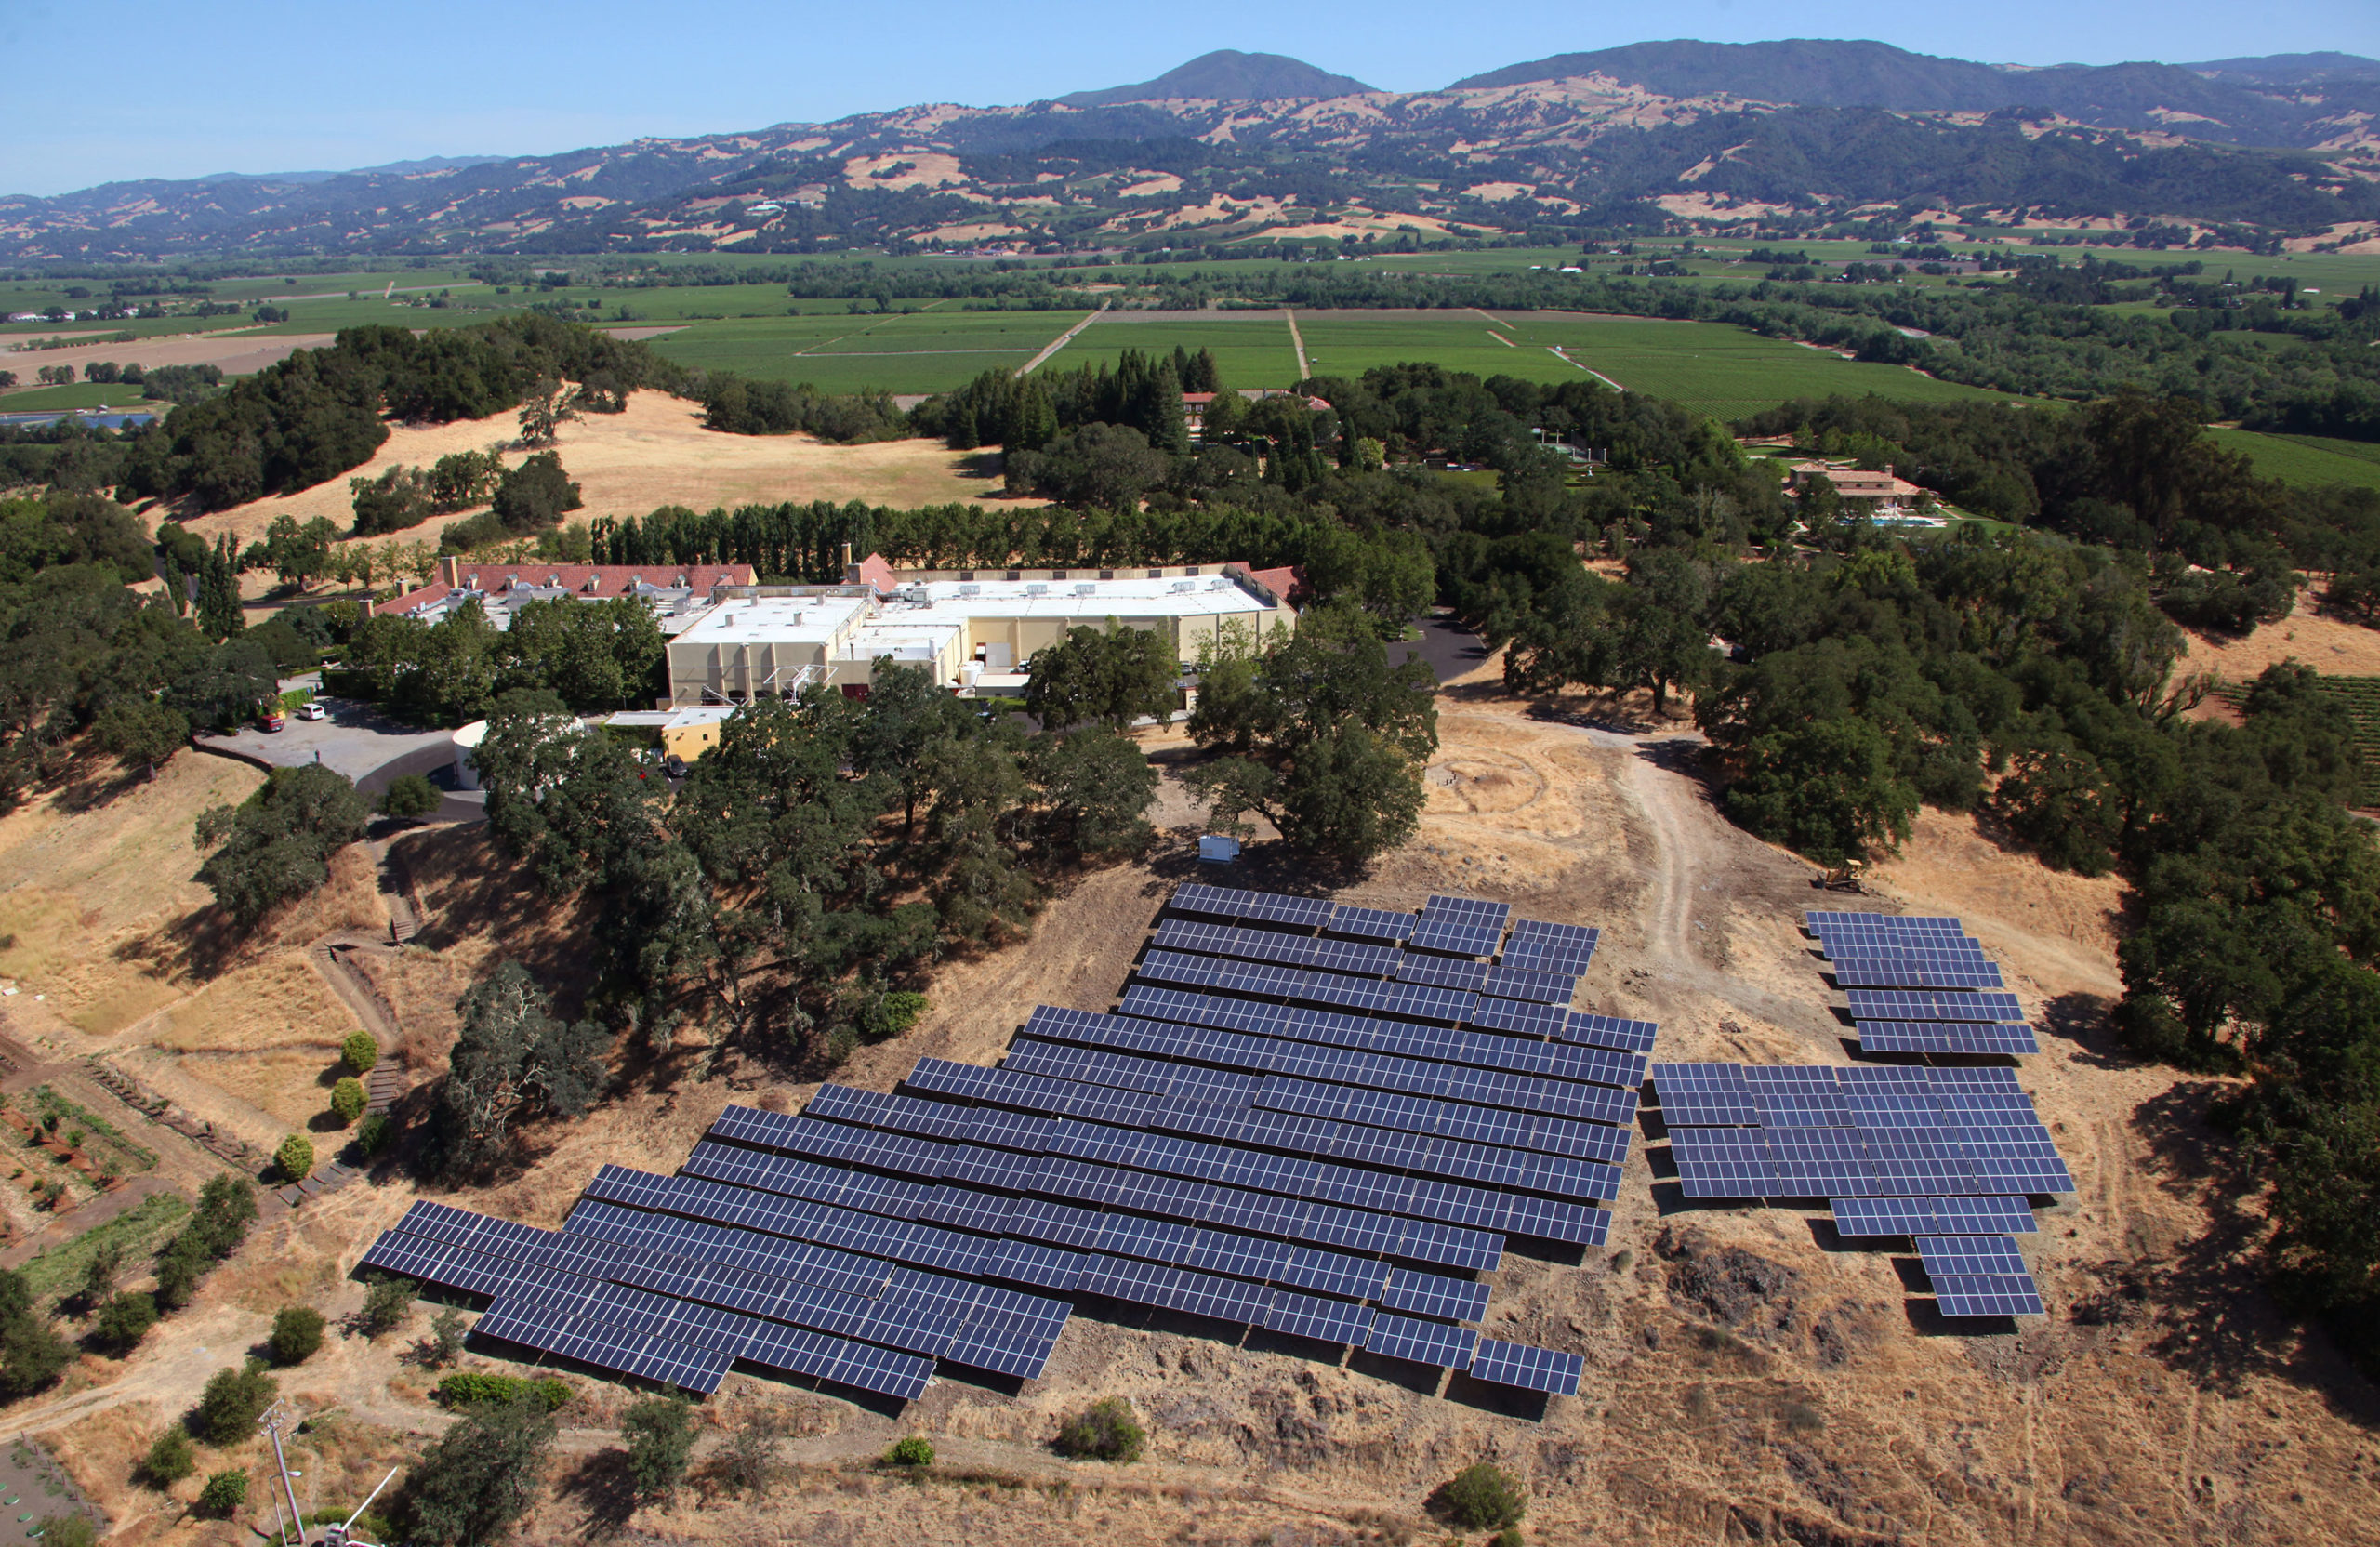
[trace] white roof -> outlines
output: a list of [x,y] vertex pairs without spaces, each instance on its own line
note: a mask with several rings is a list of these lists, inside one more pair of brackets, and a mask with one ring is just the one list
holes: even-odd
[[[877,627],[990,616],[1078,619],[1094,623],[1106,617],[1197,616],[1217,614],[1260,614],[1268,610],[1264,603],[1227,575],[1212,575],[1193,577],[968,582],[942,581],[904,584],[885,602]],[[908,600],[922,593],[923,602]]]
[[959,619],[936,616],[932,609],[903,609],[889,612],[855,629],[840,654],[846,659],[866,660],[889,655],[896,660],[932,660],[949,646],[964,627]]
[[866,610],[865,599],[855,596],[817,595],[787,598],[727,598],[676,634],[678,642],[715,644],[785,643],[828,644]]

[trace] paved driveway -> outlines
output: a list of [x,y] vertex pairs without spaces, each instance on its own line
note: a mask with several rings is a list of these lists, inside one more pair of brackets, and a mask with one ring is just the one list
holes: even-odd
[[[483,797],[478,792],[452,789],[453,733],[443,729],[424,731],[387,717],[369,705],[326,696],[318,700],[330,711],[328,719],[313,722],[291,714],[283,731],[269,734],[251,722],[230,735],[201,735],[197,744],[236,753],[277,766],[297,766],[318,762],[350,777],[363,794],[376,799],[394,777],[410,773],[429,775],[446,796],[433,821],[475,821],[484,817]],[[317,686],[312,677],[284,681],[284,689]]]

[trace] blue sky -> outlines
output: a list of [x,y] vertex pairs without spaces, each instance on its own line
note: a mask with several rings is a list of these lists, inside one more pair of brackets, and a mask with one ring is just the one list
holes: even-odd
[[1660,6],[1510,0],[1486,8],[1403,0],[1323,7],[1208,0],[1164,6],[1066,1],[1024,6],[914,0],[891,5],[746,0],[575,0],[569,5],[417,0],[396,6],[221,0],[102,13],[60,0],[0,0],[0,56],[19,61],[0,147],[0,192],[50,194],[110,180],[355,166],[438,154],[550,152],[638,138],[746,129],[935,100],[1009,104],[1148,78],[1215,46],[1289,54],[1389,90],[1434,89],[1462,76],[1553,54],[1673,36],[1740,42],[1794,36],[1878,39],[1920,52],[2020,63],[2182,60],[2328,49],[2380,57],[2380,5],[2373,0],[2270,0],[2253,6],[2199,0],[2006,0],[1956,7],[1865,0],[1672,0]]

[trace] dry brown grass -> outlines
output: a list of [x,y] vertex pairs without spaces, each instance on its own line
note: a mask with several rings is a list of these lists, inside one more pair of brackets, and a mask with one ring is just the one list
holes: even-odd
[[2380,631],[2324,612],[2319,603],[2320,582],[2299,593],[2295,611],[2286,618],[2260,625],[2242,637],[2188,630],[2188,654],[2177,663],[2176,673],[2215,671],[2230,681],[2249,681],[2271,665],[2293,658],[2326,675],[2380,675]]
[[[580,483],[585,506],[569,520],[643,515],[667,503],[705,509],[784,501],[853,500],[900,507],[983,500],[998,493],[998,483],[972,471],[977,454],[953,453],[935,441],[906,440],[854,446],[829,445],[806,436],[739,436],[704,430],[697,405],[654,391],[641,391],[619,416],[591,416],[562,426],[557,449],[570,476]],[[348,479],[374,476],[397,466],[427,467],[444,455],[509,443],[519,436],[516,417],[510,414],[440,426],[396,426],[372,460],[352,472],[297,494],[264,499],[191,520],[187,525],[208,538],[227,530],[246,543],[284,513],[300,522],[326,516],[345,530],[354,519]],[[430,539],[456,516],[445,516],[395,536],[401,540]]]

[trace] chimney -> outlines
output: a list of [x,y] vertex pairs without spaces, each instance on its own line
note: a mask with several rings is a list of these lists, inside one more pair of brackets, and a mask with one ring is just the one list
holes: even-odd
[[436,573],[445,588],[449,589],[459,588],[461,584],[458,556],[448,555],[438,558],[436,562]]

